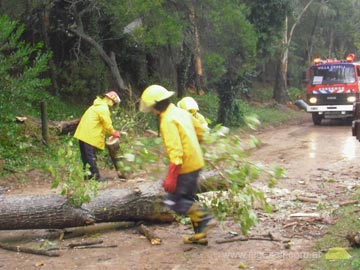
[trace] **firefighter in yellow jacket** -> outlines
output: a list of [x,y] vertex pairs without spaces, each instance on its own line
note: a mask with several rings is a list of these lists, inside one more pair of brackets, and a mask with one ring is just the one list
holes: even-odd
[[199,204],[196,200],[197,184],[199,174],[204,165],[204,161],[202,152],[199,141],[201,141],[204,129],[200,122],[170,102],[170,98],[174,93],[159,85],[151,85],[145,89],[141,96],[140,107],[140,111],[145,112],[151,111],[155,116],[159,116],[160,120],[160,132],[170,160],[168,172],[166,177],[162,184],[163,188],[168,194],[165,203],[173,210],[179,214],[189,216],[194,229],[194,235],[184,237],[184,243],[194,243],[207,244],[207,231],[216,225],[210,214],[203,208]]
[[95,179],[99,181],[105,181],[100,175],[96,160],[97,159],[96,152],[97,149],[104,150],[105,146],[105,135],[108,134],[116,137],[120,137],[120,133],[113,128],[111,117],[110,109],[115,104],[120,103],[120,99],[115,91],[110,91],[102,97],[97,97],[92,104],[82,116],[74,135],[79,141],[80,152],[82,161],[85,169],[87,164],[90,166],[90,175],[85,177],[88,179]]
[[205,128],[208,128],[208,124],[205,118],[202,114],[199,113],[199,107],[196,101],[191,97],[185,97],[181,99],[177,104],[178,107],[183,109],[187,111],[193,115]]

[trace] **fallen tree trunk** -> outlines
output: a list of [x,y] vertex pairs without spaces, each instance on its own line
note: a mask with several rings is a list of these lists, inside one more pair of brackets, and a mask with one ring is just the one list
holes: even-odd
[[[76,129],[80,121],[80,118],[71,120],[63,121],[49,121],[48,124],[49,129],[54,130],[55,130],[56,134],[61,135],[65,135],[69,133],[73,133]],[[35,127],[40,128],[41,126],[41,121],[40,119],[29,116],[17,116],[16,119],[17,122],[27,125],[30,127]]]
[[[98,196],[92,199],[90,203],[84,204],[80,208],[76,208],[67,203],[66,198],[58,194],[36,195],[0,195],[0,230],[54,229],[61,229],[96,224],[94,223],[129,221],[145,221],[158,223],[171,222],[175,219],[173,212],[166,207],[163,203],[165,194],[160,181],[143,183],[133,188],[121,189],[112,189],[102,190],[98,192]],[[209,171],[202,174],[199,180],[199,187],[202,192],[218,189],[221,182],[214,180],[218,177],[216,171]]]
[[104,222],[133,221],[170,222],[174,220],[174,215],[168,208],[163,205],[163,200],[164,194],[158,183],[147,183],[137,186],[138,190],[128,189],[112,189],[99,191],[98,196],[92,199],[90,203],[84,205],[80,208],[75,208],[68,204],[65,197],[56,194],[40,195],[4,195],[0,196],[0,230],[39,229],[58,229],[88,225]]

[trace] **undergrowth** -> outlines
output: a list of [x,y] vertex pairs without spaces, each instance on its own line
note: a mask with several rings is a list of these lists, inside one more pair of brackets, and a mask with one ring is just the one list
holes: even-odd
[[[359,205],[351,205],[349,206],[341,207],[334,212],[334,216],[336,217],[336,224],[331,227],[324,237],[317,241],[314,248],[314,253],[321,254],[318,256],[313,256],[316,258],[308,259],[307,261],[307,265],[303,270],[327,270],[334,269],[360,270],[360,249],[358,248],[351,247],[346,237],[349,232],[359,232],[360,222],[358,214]],[[342,252],[351,256],[350,258],[346,259],[330,259],[326,256],[330,250],[336,248],[342,251]],[[358,198],[360,194],[360,190],[357,190],[354,194],[354,199]]]

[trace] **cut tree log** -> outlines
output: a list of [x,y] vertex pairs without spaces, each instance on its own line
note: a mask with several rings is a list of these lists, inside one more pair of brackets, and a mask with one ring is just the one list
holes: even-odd
[[99,191],[98,196],[92,199],[90,203],[84,205],[80,208],[75,208],[68,204],[65,197],[56,194],[38,195],[4,195],[0,196],[0,230],[41,229],[59,229],[89,225],[96,223],[108,222],[129,221],[170,222],[174,220],[174,215],[163,203],[164,193],[160,187],[159,183],[150,182],[152,183],[143,183],[137,187],[142,193],[135,192],[134,189],[111,189]]
[[125,181],[126,177],[120,170],[119,165],[118,167],[118,162],[121,161],[120,153],[121,151],[119,142],[120,142],[119,138],[111,136],[106,140],[106,148],[108,149],[109,155],[116,171],[119,178],[124,179]]
[[[54,229],[61,229],[91,225],[97,223],[112,222],[131,221],[135,222],[142,221],[147,221],[155,223],[160,223],[171,222],[175,220],[174,213],[163,204],[165,194],[161,185],[162,180],[157,182],[145,182],[131,188],[123,189],[114,189],[100,190],[97,197],[93,198],[89,203],[83,204],[81,208],[75,208],[68,204],[65,197],[58,194],[34,195],[8,195],[4,194],[0,195],[0,230]],[[216,185],[221,185],[221,182],[216,180],[218,174],[213,171],[209,171],[202,174],[199,180],[199,185],[202,192],[216,189]]]
[[54,122],[54,124],[53,128],[56,128],[58,132],[59,135],[65,135],[69,133],[73,133],[76,129],[80,121],[80,119],[73,119],[75,120],[62,121],[58,122]]
[[[48,122],[49,128],[55,130],[58,135],[65,135],[69,133],[73,133],[77,127],[80,121],[79,117],[78,119],[69,120],[65,121],[50,121]],[[40,130],[41,124],[41,120],[30,116],[17,116],[16,118],[16,122],[26,124],[30,126],[35,126],[39,128]]]
[[146,237],[150,242],[153,245],[160,245],[161,243],[161,238],[160,238],[156,235],[154,231],[150,230],[149,228],[142,224],[141,224],[138,229],[140,233]]

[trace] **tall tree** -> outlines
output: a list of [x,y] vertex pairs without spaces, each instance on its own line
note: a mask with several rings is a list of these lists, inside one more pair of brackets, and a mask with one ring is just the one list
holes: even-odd
[[[146,71],[147,60],[145,54],[155,56],[154,49],[161,47],[172,46],[182,41],[182,24],[179,19],[176,12],[171,13],[166,11],[166,1],[152,0],[148,1],[132,0],[123,0],[119,1],[115,0],[75,0],[63,1],[59,0],[53,10],[54,14],[58,14],[55,29],[62,29],[67,35],[79,37],[77,42],[73,43],[74,51],[77,52],[77,56],[86,57],[89,53],[88,47],[92,47],[99,55],[110,70],[113,80],[113,87],[117,88],[123,97],[131,98],[133,88],[129,79],[133,77],[131,72],[135,73],[139,70]],[[139,57],[130,58],[133,53],[137,53]],[[140,64],[146,67],[134,65],[136,61]],[[149,79],[147,78],[141,78],[138,80]],[[130,69],[136,66],[135,70]],[[132,81],[137,81],[136,78]]]
[[[34,109],[34,104],[38,105],[38,102],[46,97],[44,89],[51,82],[46,78],[41,78],[42,73],[46,71],[48,67],[48,63],[51,53],[42,53],[42,44],[31,45],[24,42],[21,38],[24,32],[25,27],[17,22],[11,20],[5,16],[0,16],[0,75],[2,79],[0,83],[1,90],[0,95],[1,104],[0,109],[0,123],[6,123],[10,120],[12,122],[16,114],[23,113],[25,114]],[[16,106],[14,106],[14,100],[16,100]]]
[[[272,78],[273,65],[271,62],[273,59],[279,43],[282,38],[283,18],[288,14],[291,9],[290,0],[259,0],[255,1],[249,0],[244,1],[250,9],[250,13],[248,17],[250,21],[254,26],[258,37],[257,48],[257,55],[256,60],[257,66],[258,80],[265,81],[267,76]],[[270,62],[270,73],[265,69]]]
[[347,53],[354,53],[356,48],[357,49],[355,44],[359,42],[359,37],[358,30],[360,26],[358,19],[360,14],[359,9],[359,1],[351,0],[337,1],[333,0],[326,3],[327,11],[325,20],[332,22],[327,24],[323,24],[326,43],[328,46],[328,57],[343,59]]
[[307,10],[314,0],[309,0],[306,5],[302,8],[296,17],[294,22],[289,31],[288,22],[288,15],[284,19],[284,27],[282,43],[279,49],[279,56],[274,87],[273,92],[273,99],[279,103],[284,104],[288,101],[289,97],[287,86],[287,81],[288,63],[289,49],[295,29],[304,13]]
[[204,48],[204,70],[206,70],[206,77],[210,87],[216,87],[219,97],[218,122],[225,124],[232,124],[231,121],[242,121],[238,118],[240,109],[236,103],[236,99],[239,95],[241,88],[240,86],[247,72],[253,69],[255,65],[255,61],[257,36],[252,24],[247,20],[248,11],[247,6],[240,1],[236,0],[231,0],[221,1],[211,0],[202,5],[198,5],[198,13],[203,20],[202,25],[204,30],[200,32],[200,37],[201,43]]

